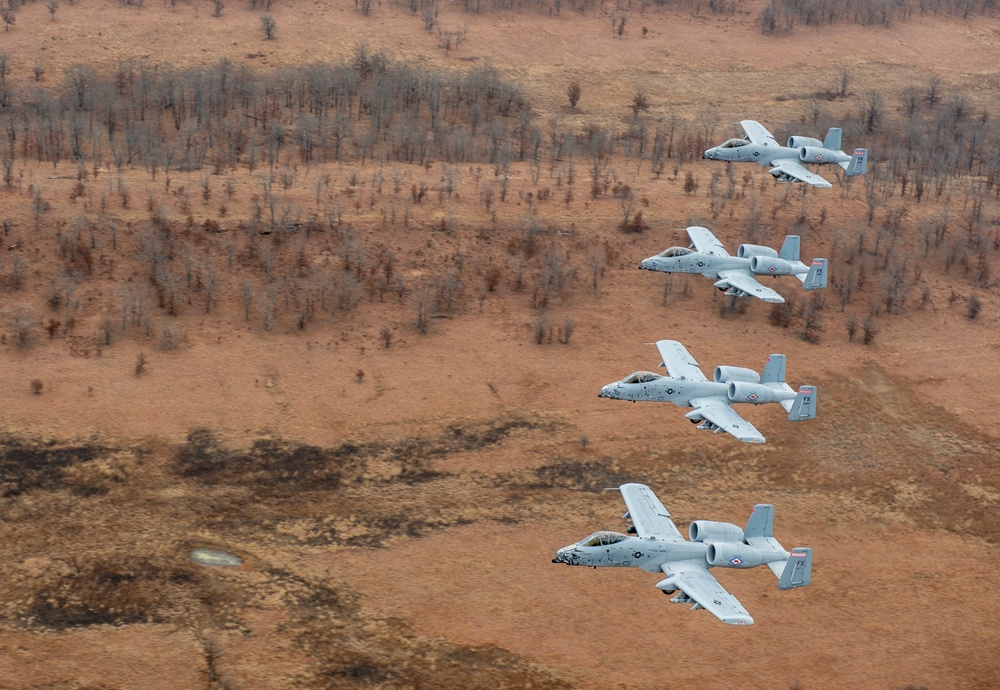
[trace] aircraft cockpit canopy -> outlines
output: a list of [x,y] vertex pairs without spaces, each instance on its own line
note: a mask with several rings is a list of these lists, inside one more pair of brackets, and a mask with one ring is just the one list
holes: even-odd
[[744,146],[751,143],[745,139],[739,138],[732,138],[723,143],[719,148],[735,148],[739,147]]
[[672,247],[659,254],[660,257],[667,258],[683,256],[692,253],[693,249],[677,246],[679,247]]
[[662,375],[647,371],[637,371],[621,381],[624,383],[629,384],[642,383],[648,383],[662,378]]
[[597,531],[582,541],[578,544],[583,547],[609,545],[619,542],[627,538],[625,534],[609,531]]

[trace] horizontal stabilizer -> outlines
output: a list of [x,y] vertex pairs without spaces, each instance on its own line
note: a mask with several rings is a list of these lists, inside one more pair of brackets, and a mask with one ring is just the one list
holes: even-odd
[[786,563],[778,584],[779,589],[784,590],[807,586],[811,583],[812,548],[797,547],[793,549]]

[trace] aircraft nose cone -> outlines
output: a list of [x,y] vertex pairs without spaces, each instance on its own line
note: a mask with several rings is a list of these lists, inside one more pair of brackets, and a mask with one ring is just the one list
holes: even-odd
[[575,545],[569,545],[559,549],[552,560],[553,563],[563,563],[573,565],[574,561],[572,553],[575,548]]

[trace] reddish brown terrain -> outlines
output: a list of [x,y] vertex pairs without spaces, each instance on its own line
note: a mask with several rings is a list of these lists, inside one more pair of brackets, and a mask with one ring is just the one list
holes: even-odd
[[[0,152],[12,161],[1,184],[0,321],[1,359],[0,688],[57,689],[448,687],[720,688],[1000,688],[998,404],[998,188],[988,159],[957,163],[921,191],[879,146],[895,132],[943,121],[905,165],[947,158],[965,131],[985,132],[970,150],[995,151],[1000,83],[1000,19],[925,14],[875,27],[841,23],[762,35],[758,0],[717,15],[701,4],[660,11],[626,3],[474,13],[441,4],[432,31],[405,3],[372,4],[367,17],[351,2],[277,0],[275,41],[263,40],[259,12],[231,1],[214,17],[210,1],[138,4],[79,0],[21,5],[0,46],[9,61],[10,108],[34,109],[42,133],[46,98],[73,100],[81,64],[133,94],[140,70],[249,69],[263,79],[319,61],[352,65],[360,47],[430,73],[461,75],[489,64],[520,92],[524,122],[538,128],[541,155],[518,156],[517,113],[499,119],[514,155],[505,171],[483,146],[460,162],[433,155],[411,163],[361,149],[371,110],[355,112],[350,156],[309,161],[292,143],[306,122],[292,104],[276,116],[289,135],[271,161],[252,97],[239,119],[252,131],[233,161],[180,164],[149,166],[149,153],[116,162],[132,112],[110,143],[99,122],[79,158],[38,154],[45,136],[8,128]],[[571,569],[549,563],[555,550],[597,529],[624,530],[620,496],[602,490],[629,480],[652,485],[684,531],[695,518],[744,522],[755,502],[774,502],[779,541],[815,548],[813,586],[782,593],[766,569],[718,575],[756,619],[754,627],[736,628],[668,603],[642,571]],[[787,353],[789,381],[819,386],[819,418],[792,426],[771,405],[741,412],[768,437],[761,447],[695,430],[676,408],[597,399],[600,386],[658,362],[652,340],[681,339],[708,372],[718,363],[760,368],[770,352]],[[829,256],[833,280],[820,301],[782,279],[790,310],[727,300],[704,279],[639,273],[638,260],[687,240],[680,228],[695,223],[710,226],[732,251],[749,237],[776,247],[787,232],[801,234],[804,257]],[[823,190],[777,185],[762,169],[701,161],[700,150],[739,132],[732,122],[749,116],[764,122],[778,138],[844,124],[844,145],[873,148],[869,175]],[[206,568],[187,560],[195,547],[221,548],[245,559],[238,569]],[[684,148],[654,171],[652,140],[673,123]],[[551,140],[563,131],[576,141],[575,154],[550,157]],[[878,125],[866,133],[864,106],[880,97]],[[165,139],[183,131],[164,113],[156,123]],[[576,79],[583,92],[576,108],[567,103],[567,85]],[[637,90],[648,96],[648,110],[629,109]],[[595,131],[617,143],[598,156]],[[907,92],[919,93],[915,113],[907,113]]]

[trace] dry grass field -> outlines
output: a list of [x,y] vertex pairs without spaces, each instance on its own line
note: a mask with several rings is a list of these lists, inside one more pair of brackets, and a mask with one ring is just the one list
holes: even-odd
[[[1000,686],[998,388],[1000,129],[1000,18],[926,12],[867,27],[845,21],[762,35],[760,0],[727,4],[539,3],[476,13],[466,4],[279,0],[274,3],[3,2],[17,17],[0,36],[0,213],[5,251],[0,251],[0,504],[0,687],[15,690],[385,688],[994,688]],[[745,630],[668,603],[642,571],[569,569],[549,563],[555,550],[597,529],[623,530],[621,497],[605,490],[628,480],[652,485],[684,531],[695,518],[744,523],[754,502],[774,502],[779,541],[815,548],[813,586],[782,593],[766,569],[718,575],[757,621]],[[741,412],[768,437],[761,447],[695,430],[676,408],[597,399],[600,386],[658,362],[652,340],[681,339],[707,371],[720,364],[761,368],[769,352],[787,353],[790,382],[819,386],[819,418],[793,426],[769,405]],[[778,246],[786,233],[801,234],[804,258],[830,257],[832,285],[818,298],[781,279],[788,309],[728,299],[703,278],[640,273],[639,260],[685,240],[683,226],[706,224],[734,251],[743,240]],[[758,118],[780,139],[843,125],[845,147],[870,147],[870,174],[821,190],[776,184],[761,168],[701,161],[700,150],[737,133],[740,118]],[[244,559],[237,569],[206,568],[186,558],[195,547],[219,547]],[[444,104],[379,115],[389,102],[407,102],[404,80],[422,97],[443,84]],[[354,85],[342,102],[317,106],[325,78]],[[261,14],[274,17],[275,40],[263,39]],[[572,107],[566,89],[575,80],[582,94]]]

